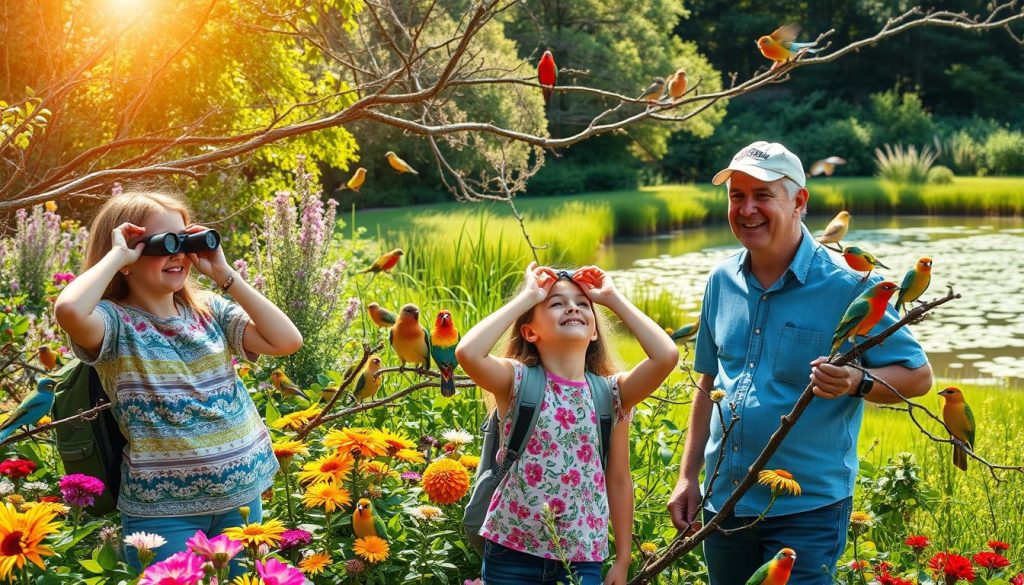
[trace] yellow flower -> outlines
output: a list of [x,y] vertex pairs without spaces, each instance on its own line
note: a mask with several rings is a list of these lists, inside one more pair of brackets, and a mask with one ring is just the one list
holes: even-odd
[[336,452],[305,463],[298,476],[301,483],[333,481],[340,482],[348,477],[354,466],[354,459],[347,453]]
[[714,389],[709,395],[710,399],[714,402],[719,402],[726,397],[726,392],[721,389]]
[[656,553],[658,548],[656,544],[652,542],[645,542],[640,545],[640,550],[644,555],[648,556],[652,556]]
[[316,553],[306,557],[298,563],[298,568],[305,573],[313,575],[323,572],[325,568],[331,564],[332,560],[329,554],[325,553]]
[[862,511],[853,511],[850,517],[850,523],[853,525],[869,527],[873,525],[874,519],[870,513]]
[[389,445],[379,435],[376,431],[369,431],[361,429],[344,428],[330,431],[324,438],[323,445],[330,447],[336,447],[339,451],[353,455],[358,455],[364,458],[371,458],[387,454]]
[[49,200],[44,203],[44,209],[49,212],[54,213],[58,207],[56,201]]
[[298,430],[305,426],[309,421],[320,413],[322,409],[315,407],[314,407],[290,413],[282,416],[273,422],[272,425],[274,428],[281,429],[287,428],[293,430]]
[[389,555],[389,544],[383,539],[376,536],[369,536],[356,539],[353,549],[356,555],[371,563],[377,563],[386,560]]
[[273,449],[283,471],[287,468],[292,458],[297,454],[308,455],[308,448],[303,442],[294,440],[285,440],[273,442]]
[[798,482],[793,479],[793,475],[785,470],[777,469],[775,470],[764,470],[759,473],[758,478],[758,482],[763,485],[770,487],[775,496],[786,493],[797,496],[801,495],[801,488]]
[[465,496],[470,486],[470,476],[465,467],[457,462],[446,457],[442,457],[429,465],[424,472],[422,478],[422,483],[424,491],[432,502],[442,504],[452,504]]
[[458,461],[458,462],[469,470],[476,470],[478,466],[480,461],[480,457],[471,455],[462,455]]
[[303,495],[303,504],[308,508],[321,507],[328,513],[332,513],[344,506],[351,504],[351,495],[346,489],[338,485],[334,481],[324,482],[316,483],[309,487]]
[[261,578],[253,576],[247,575],[242,575],[236,578],[230,583],[233,585],[265,585]]
[[376,479],[381,480],[389,475],[394,473],[392,471],[386,463],[379,461],[362,461],[359,466],[360,472],[366,475],[376,476]]
[[67,505],[57,502],[40,502],[26,502],[21,505],[21,510],[25,512],[33,508],[39,507],[52,512],[56,515],[65,516],[70,513],[70,509]]
[[53,422],[51,417],[46,415],[45,415],[39,419],[34,426],[41,426],[49,424]]
[[25,566],[26,560],[30,561],[40,568],[45,569],[42,557],[55,554],[49,547],[41,544],[44,539],[59,530],[59,523],[53,522],[55,513],[41,506],[34,507],[21,514],[10,504],[3,504],[0,508],[0,579],[8,579],[15,567],[19,569]]
[[390,454],[394,454],[402,450],[415,448],[417,444],[406,436],[387,429],[382,429],[377,432],[377,436],[386,443]]
[[401,461],[409,463],[425,463],[425,457],[423,452],[413,449],[402,449],[397,451],[394,455],[395,458]]
[[274,546],[281,540],[281,536],[285,529],[281,522],[276,519],[272,519],[263,523],[250,523],[240,527],[231,527],[222,532],[230,538],[241,542],[247,546],[258,546],[265,543],[269,546]]

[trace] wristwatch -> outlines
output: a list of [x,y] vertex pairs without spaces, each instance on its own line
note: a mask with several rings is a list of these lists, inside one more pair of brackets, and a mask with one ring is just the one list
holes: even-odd
[[856,393],[852,395],[858,398],[863,398],[871,392],[875,379],[867,370],[861,370],[863,375],[862,379],[856,389]]

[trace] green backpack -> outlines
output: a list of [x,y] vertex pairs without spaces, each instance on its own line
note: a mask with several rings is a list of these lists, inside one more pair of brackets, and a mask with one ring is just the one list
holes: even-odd
[[[80,473],[99,478],[105,483],[106,489],[95,501],[94,505],[86,509],[92,516],[102,516],[115,510],[121,481],[121,466],[123,451],[127,443],[111,412],[108,408],[91,420],[80,419],[55,427],[56,447],[67,474]],[[63,366],[56,374],[55,400],[52,411],[54,420],[61,420],[91,409],[107,401],[99,376],[94,368],[76,359]]]
[[[505,456],[501,465],[496,464],[496,456],[499,450],[501,422],[497,412],[493,412],[481,428],[484,438],[480,461],[470,499],[465,508],[463,522],[463,528],[468,541],[482,557],[484,550],[484,540],[479,533],[496,489],[525,449],[532,434],[539,415],[546,385],[546,373],[541,365],[525,368],[520,388],[512,405],[512,429],[505,444]],[[586,376],[598,418],[601,462],[605,467],[615,418],[611,389],[606,378],[587,372]]]

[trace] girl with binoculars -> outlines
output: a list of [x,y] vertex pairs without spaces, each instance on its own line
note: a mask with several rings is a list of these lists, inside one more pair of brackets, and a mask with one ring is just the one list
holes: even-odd
[[[239,276],[225,258],[217,231],[191,223],[189,209],[181,197],[148,192],[117,194],[103,205],[91,225],[84,271],[61,292],[55,303],[55,319],[71,338],[74,354],[97,370],[113,414],[127,440],[118,502],[124,534],[142,531],[161,535],[168,543],[156,550],[155,563],[185,549],[187,540],[200,530],[210,535],[243,523],[238,507],[249,506],[249,522],[261,519],[261,493],[272,485],[278,466],[267,430],[232,363],[233,355],[254,360],[260,355],[289,355],[302,345],[302,335],[283,312]],[[233,301],[200,288],[191,274],[193,267],[230,295]],[[130,564],[140,568],[135,548],[126,550]]]

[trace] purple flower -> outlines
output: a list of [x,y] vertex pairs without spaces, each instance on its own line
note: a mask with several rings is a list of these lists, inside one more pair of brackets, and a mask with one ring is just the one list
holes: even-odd
[[421,476],[419,473],[412,471],[406,471],[401,474],[401,479],[408,482],[413,483],[417,483],[421,481]]
[[312,541],[312,536],[310,532],[300,529],[293,529],[282,532],[280,547],[283,551],[300,546],[308,545]]
[[105,488],[104,484],[100,479],[90,476],[82,474],[71,474],[64,477],[60,480],[59,484],[64,500],[69,504],[73,506],[86,507],[93,505],[95,498],[102,494]]

